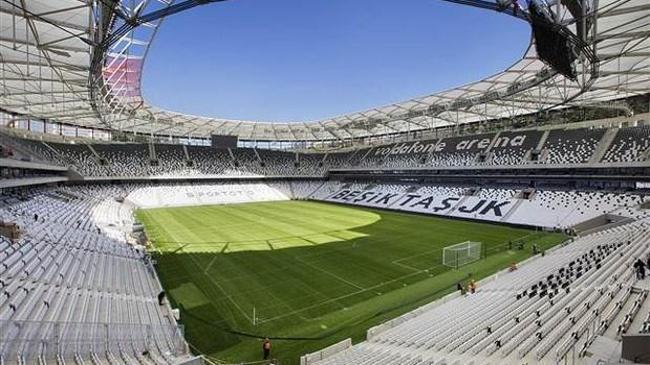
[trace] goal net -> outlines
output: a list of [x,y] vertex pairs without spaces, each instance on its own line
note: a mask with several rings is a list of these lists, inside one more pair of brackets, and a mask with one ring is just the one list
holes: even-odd
[[443,265],[455,268],[458,268],[462,266],[478,260],[481,258],[482,248],[482,243],[475,241],[466,241],[461,243],[449,246],[443,248]]

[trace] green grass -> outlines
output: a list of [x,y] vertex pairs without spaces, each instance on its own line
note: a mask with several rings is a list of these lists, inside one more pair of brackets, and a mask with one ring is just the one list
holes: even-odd
[[[156,248],[157,270],[173,305],[182,306],[181,320],[185,327],[187,340],[202,353],[227,361],[251,361],[260,359],[260,340],[246,335],[301,339],[275,339],[273,353],[284,365],[297,364],[299,356],[349,337],[362,341],[368,328],[404,313],[452,291],[457,281],[484,277],[530,255],[530,249],[511,251],[506,250],[508,240],[534,241],[543,250],[564,240],[564,235],[543,233],[497,225],[306,201],[277,202],[140,210],[138,214]],[[452,270],[441,265],[442,247],[469,240],[483,242],[486,258],[458,270]],[[253,326],[253,307],[258,322]]]

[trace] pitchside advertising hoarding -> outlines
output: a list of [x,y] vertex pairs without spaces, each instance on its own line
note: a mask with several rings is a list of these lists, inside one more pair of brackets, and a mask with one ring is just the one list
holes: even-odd
[[[430,154],[440,152],[471,151],[481,151],[487,149],[493,141],[495,135],[474,135],[476,136],[456,137],[439,140],[430,140],[398,143],[385,146],[377,147],[372,154],[376,156],[411,155]],[[499,148],[518,147],[525,146],[527,141],[531,136],[525,132],[520,134],[511,134],[499,136],[494,142],[493,148]]]
[[636,188],[639,189],[650,189],[650,182],[636,182]]
[[203,190],[195,190],[193,191],[188,189],[185,193],[187,198],[192,198],[215,197],[251,197],[255,196],[255,191],[251,190],[223,190],[211,188],[206,188]]

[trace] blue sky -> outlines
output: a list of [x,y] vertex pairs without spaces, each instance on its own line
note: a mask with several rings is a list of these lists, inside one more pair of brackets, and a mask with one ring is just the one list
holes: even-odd
[[216,117],[270,121],[291,121],[314,120],[362,110],[427,94],[477,80],[504,69],[520,57],[527,47],[530,35],[527,24],[498,13],[432,0],[232,0],[203,6],[167,18],[154,42],[144,68],[143,92],[146,99],[157,106],[185,113]]

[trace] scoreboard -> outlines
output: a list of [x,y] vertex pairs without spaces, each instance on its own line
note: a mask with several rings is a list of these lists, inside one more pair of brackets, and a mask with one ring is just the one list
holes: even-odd
[[212,135],[211,138],[212,147],[221,149],[232,148],[237,148],[238,138],[237,136],[229,135]]

